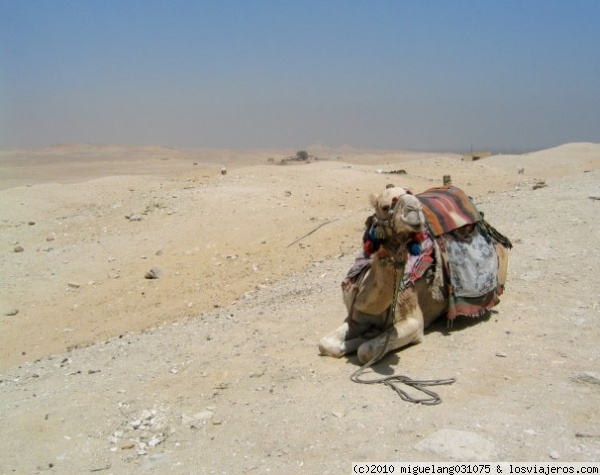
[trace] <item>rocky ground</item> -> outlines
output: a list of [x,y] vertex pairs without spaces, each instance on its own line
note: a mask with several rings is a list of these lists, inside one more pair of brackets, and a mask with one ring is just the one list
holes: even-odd
[[[396,162],[389,156],[359,156],[288,167],[260,164],[239,168],[222,177],[217,169],[184,169],[160,175],[110,177],[87,182],[10,187],[0,192],[2,234],[0,324],[0,474],[59,473],[63,474],[348,473],[354,461],[600,461],[600,287],[599,260],[600,153],[597,145],[579,144],[517,157],[496,157],[468,164],[450,156],[418,156]],[[375,367],[375,376],[399,373],[420,379],[456,377],[455,384],[435,388],[444,401],[435,407],[406,403],[383,385],[359,385],[348,379],[359,367],[354,357],[337,360],[318,356],[317,340],[340,324],[345,314],[338,285],[354,259],[368,207],[368,194],[392,182],[420,191],[436,184],[447,174],[473,197],[490,222],[513,241],[507,291],[489,319],[456,322],[451,329],[442,321],[430,328],[424,342],[391,355]],[[400,168],[408,170],[403,177],[376,172]],[[144,278],[154,267],[157,279]]]

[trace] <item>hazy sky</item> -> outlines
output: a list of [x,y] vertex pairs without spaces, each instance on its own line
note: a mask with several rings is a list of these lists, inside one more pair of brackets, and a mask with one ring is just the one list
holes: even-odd
[[102,0],[0,0],[0,147],[40,146],[77,142],[162,145],[181,147],[240,148],[305,148],[317,142],[330,146],[440,150],[490,149],[497,152],[534,150],[574,141],[600,142],[600,0],[363,0],[237,0],[156,1]]

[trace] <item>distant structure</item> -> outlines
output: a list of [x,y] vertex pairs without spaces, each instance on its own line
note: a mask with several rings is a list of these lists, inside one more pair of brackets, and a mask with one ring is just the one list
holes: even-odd
[[492,151],[483,151],[479,152],[472,152],[468,154],[463,155],[462,157],[462,161],[475,161],[488,157],[492,155]]

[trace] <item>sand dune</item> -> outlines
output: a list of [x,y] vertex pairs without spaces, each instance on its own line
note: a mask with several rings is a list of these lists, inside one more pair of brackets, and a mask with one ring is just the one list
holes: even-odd
[[[337,473],[348,470],[352,460],[450,460],[447,454],[414,447],[440,429],[470,430],[491,443],[494,449],[483,454],[491,460],[600,460],[597,380],[600,295],[597,210],[600,196],[600,144],[567,144],[550,150],[464,162],[455,154],[315,149],[319,159],[308,164],[276,165],[295,151],[182,151],[162,147],[64,146],[41,150],[0,151],[0,227],[4,247],[0,263],[0,416],[3,428],[0,473],[36,473],[52,467],[65,475],[106,468],[106,473],[258,473]],[[345,318],[338,285],[359,247],[363,223],[369,211],[368,196],[391,182],[418,191],[439,185],[447,174],[473,197],[488,219],[514,241],[507,293],[491,319],[449,331],[442,325],[428,333],[425,342],[392,356],[379,371],[405,370],[417,377],[458,376],[457,384],[440,390],[445,403],[433,409],[405,404],[385,388],[359,387],[348,380],[356,361],[318,358],[316,341]],[[154,424],[144,436],[130,425],[146,411],[154,412]],[[161,441],[141,452],[139,442],[154,435]],[[159,279],[144,278],[154,268]],[[541,179],[548,186],[532,190]],[[407,174],[385,174],[403,168]]]

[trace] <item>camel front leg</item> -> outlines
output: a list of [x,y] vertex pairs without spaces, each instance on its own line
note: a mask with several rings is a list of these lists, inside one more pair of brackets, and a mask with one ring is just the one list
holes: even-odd
[[356,351],[364,343],[369,339],[360,334],[366,330],[365,326],[358,324],[353,324],[351,329],[349,323],[345,322],[330,334],[322,338],[319,342],[319,348],[320,354],[326,356],[341,357],[345,355]]
[[375,356],[379,355],[383,356],[389,352],[399,349],[410,344],[419,343],[423,340],[424,334],[424,328],[423,317],[419,308],[412,314],[399,321],[389,330],[391,334],[385,350],[382,350],[389,335],[387,331],[368,341],[360,345],[357,352],[358,359],[361,364],[365,364],[372,360]]

